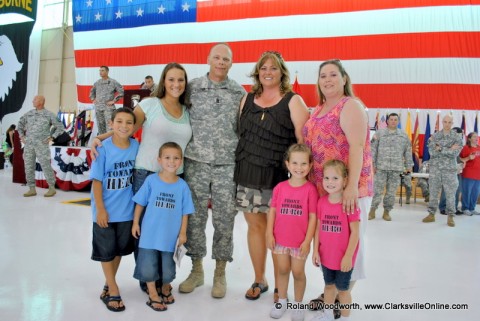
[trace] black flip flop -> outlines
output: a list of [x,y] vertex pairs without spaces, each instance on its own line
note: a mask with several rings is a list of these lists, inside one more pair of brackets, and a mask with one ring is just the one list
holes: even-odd
[[160,301],[156,301],[152,300],[149,296],[149,301],[146,302],[146,305],[150,307],[152,309],[157,312],[162,312],[167,310],[167,307],[165,306],[161,308],[157,308],[152,304],[164,304],[166,303],[162,300]]
[[122,300],[121,296],[107,296],[102,299],[102,300],[105,305],[106,305],[107,309],[113,312],[121,312],[125,310],[125,305],[116,307],[110,306],[109,303],[113,301],[118,303],[122,302]]
[[246,294],[245,293],[245,298],[249,300],[256,300],[260,298],[261,294],[267,291],[268,291],[268,285],[260,284],[262,283],[256,283],[256,282],[251,285],[251,289],[255,292],[255,289],[259,287],[260,291],[257,296],[249,296]]

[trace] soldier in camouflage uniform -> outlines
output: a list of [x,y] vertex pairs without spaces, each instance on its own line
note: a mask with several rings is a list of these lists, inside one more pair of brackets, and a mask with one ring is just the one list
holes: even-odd
[[108,77],[109,69],[107,66],[101,66],[99,71],[101,79],[96,81],[90,91],[90,97],[95,107],[95,114],[98,131],[98,135],[106,133],[108,128],[108,124],[115,109],[115,102],[122,98],[124,94],[124,91],[122,86],[117,80]]
[[[57,118],[55,114],[49,111],[44,108],[45,100],[44,96],[35,96],[33,100],[33,105],[35,109],[28,112],[20,118],[17,129],[19,133],[20,138],[25,145],[23,154],[27,184],[29,191],[24,194],[24,197],[36,196],[35,181],[35,175],[36,159],[38,159],[49,186],[48,191],[43,195],[46,197],[51,197],[56,194],[55,185],[55,177],[54,172],[51,166],[51,157],[49,143],[55,138],[64,132],[64,126]],[[51,126],[55,128],[51,135]]]
[[204,276],[202,260],[206,255],[206,238],[205,231],[208,214],[208,201],[211,196],[212,218],[214,229],[212,249],[212,258],[216,260],[216,266],[211,295],[216,298],[224,298],[226,291],[226,283],[225,272],[226,262],[232,262],[234,218],[237,213],[235,206],[235,185],[233,178],[235,163],[235,150],[239,139],[236,135],[239,106],[245,91],[242,86],[227,77],[228,72],[232,65],[232,53],[230,47],[225,44],[217,44],[211,48],[208,58],[210,70],[205,76],[193,80],[189,83],[187,94],[192,104],[190,111],[190,118],[193,136],[185,151],[185,178],[191,189],[196,212],[189,220],[187,230],[187,255],[191,256],[193,265],[191,273],[185,281],[180,284],[179,291],[187,294],[204,283]]
[[373,164],[375,173],[374,180],[374,195],[369,215],[369,220],[374,219],[376,210],[381,202],[385,187],[386,191],[383,200],[384,210],[383,219],[387,221],[391,221],[390,212],[394,205],[396,191],[400,183],[400,174],[405,172],[410,172],[413,166],[411,143],[406,133],[397,127],[399,119],[397,113],[390,113],[387,118],[387,128],[378,130],[373,136],[371,144]]
[[448,115],[442,119],[443,129],[432,136],[428,142],[428,147],[431,155],[429,167],[430,170],[429,177],[430,199],[428,209],[428,214],[423,220],[424,223],[435,222],[435,213],[438,207],[438,196],[443,186],[446,198],[446,213],[448,216],[447,225],[451,227],[455,227],[454,216],[456,211],[454,206],[455,194],[458,186],[457,171],[457,158],[462,147],[462,136],[451,130],[453,124],[453,120],[452,116]]

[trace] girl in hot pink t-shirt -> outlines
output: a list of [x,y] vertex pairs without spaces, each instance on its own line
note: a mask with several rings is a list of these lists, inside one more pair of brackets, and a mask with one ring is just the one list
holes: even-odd
[[278,319],[286,312],[288,283],[291,271],[294,277],[295,299],[298,308],[293,313],[292,318],[303,319],[304,311],[300,305],[302,301],[306,286],[305,263],[315,231],[316,219],[316,210],[318,195],[316,187],[306,178],[312,166],[312,158],[310,149],[305,144],[294,144],[287,150],[285,163],[291,177],[275,186],[272,197],[271,206],[267,218],[267,231],[266,240],[267,246],[272,252],[275,258],[277,272],[276,281],[278,288],[279,301],[271,308],[270,317]]
[[[358,248],[360,212],[358,208],[352,214],[348,215],[342,211],[342,203],[343,191],[347,183],[347,169],[345,163],[339,160],[331,160],[324,163],[323,174],[323,187],[329,194],[319,199],[317,209],[318,220],[314,243],[313,261],[314,265],[322,267],[325,284],[324,293],[324,301],[326,305],[320,313],[319,320],[334,320],[333,305],[338,290],[338,298],[341,304],[348,304],[352,302],[351,294],[348,290]],[[348,317],[351,312],[345,309],[341,311],[342,317]]]

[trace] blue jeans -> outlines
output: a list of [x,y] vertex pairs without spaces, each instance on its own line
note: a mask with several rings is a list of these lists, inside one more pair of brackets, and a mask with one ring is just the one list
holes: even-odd
[[[144,169],[134,169],[133,176],[133,193],[136,194],[139,190],[148,176],[155,173]],[[134,238],[134,256],[135,262],[138,262],[139,244],[139,239]],[[158,274],[162,276],[162,263],[160,255],[156,266],[158,266]],[[147,288],[146,283],[140,280],[140,288],[146,292]],[[140,217],[139,222],[140,228],[142,223],[145,212],[145,208]],[[162,285],[161,280],[156,283],[157,288]]]
[[[455,198],[455,210],[457,210],[457,205],[458,207],[460,193],[462,190],[462,176],[459,174],[457,175],[458,179],[458,183],[459,183],[458,187],[456,191]],[[442,190],[439,203],[439,210],[441,211],[445,211],[446,209],[446,198],[444,190],[443,191],[443,187]],[[463,195],[463,191],[462,194]],[[463,200],[463,196],[462,197]]]
[[322,268],[325,285],[330,285],[335,284],[336,287],[338,291],[347,291],[349,288],[351,277],[353,271],[353,267],[350,271],[346,272],[343,272],[339,270],[332,270],[328,268],[323,265],[321,265]]
[[[173,258],[173,252],[160,251],[151,249],[138,248],[138,255],[134,273],[134,277],[142,282],[152,282],[160,280],[162,284],[167,284],[172,282],[176,276],[176,267]],[[157,264],[161,262],[161,267]],[[159,270],[163,272],[159,275]]]
[[467,210],[471,211],[475,210],[476,203],[480,193],[480,180],[471,179],[467,178],[463,178],[462,185],[462,210]]

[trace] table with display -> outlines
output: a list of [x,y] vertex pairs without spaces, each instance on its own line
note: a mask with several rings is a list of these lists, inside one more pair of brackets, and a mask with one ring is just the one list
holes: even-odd
[[[72,190],[85,190],[89,188],[91,184],[90,176],[90,167],[91,161],[90,148],[84,147],[74,147],[50,146],[51,156],[51,162],[56,178],[56,184],[59,189],[67,191]],[[48,187],[44,174],[39,163],[37,161],[35,173],[36,186],[46,188]]]
[[[414,178],[423,178],[427,179],[429,178],[429,174],[427,173],[411,173],[411,177]],[[416,192],[417,184],[415,181],[415,187],[412,186],[412,188],[414,195],[414,203],[416,203]]]

